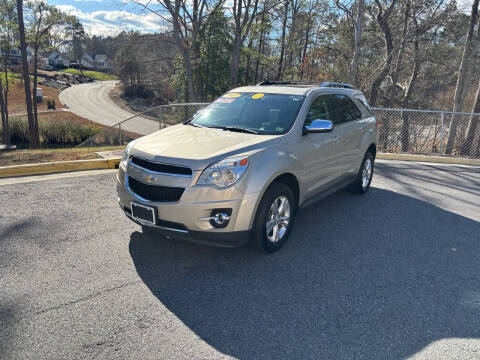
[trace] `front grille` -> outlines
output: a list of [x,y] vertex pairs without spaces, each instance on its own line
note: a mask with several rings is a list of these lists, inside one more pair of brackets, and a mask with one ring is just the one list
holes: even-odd
[[158,163],[132,156],[130,161],[134,164],[151,171],[176,175],[183,175],[190,176],[192,175],[192,171],[190,168],[182,166],[168,164]]
[[147,200],[155,202],[174,202],[180,200],[181,197],[184,191],[184,188],[174,187],[170,187],[154,185],[148,185],[129,177],[128,182],[130,189],[141,197]]

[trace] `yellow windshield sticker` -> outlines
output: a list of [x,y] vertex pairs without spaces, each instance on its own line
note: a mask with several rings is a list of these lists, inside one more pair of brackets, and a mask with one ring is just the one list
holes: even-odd
[[251,98],[255,100],[258,99],[260,99],[264,97],[264,94],[262,93],[258,93],[253,95],[252,96]]
[[228,93],[224,95],[223,98],[237,98],[241,96],[241,94],[239,93]]

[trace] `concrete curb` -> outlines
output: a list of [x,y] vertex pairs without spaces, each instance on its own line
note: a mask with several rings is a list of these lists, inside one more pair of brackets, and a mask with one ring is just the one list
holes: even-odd
[[480,159],[457,158],[451,157],[430,156],[422,155],[405,154],[387,153],[377,153],[376,159],[395,160],[406,161],[425,162],[454,164],[465,165],[480,166]]
[[[17,165],[0,167],[0,178],[36,175],[55,173],[87,170],[110,169],[118,168],[120,162],[120,158],[111,158],[109,159],[104,159],[82,160],[55,162],[33,164]],[[431,156],[404,154],[382,153],[377,153],[377,159],[408,161],[422,162],[443,163],[465,165],[480,166],[480,159],[472,159]]]
[[2,167],[0,167],[0,178],[35,175],[64,172],[69,172],[85,170],[112,169],[118,168],[120,161],[119,157],[116,159],[104,159],[82,160],[66,161],[42,163],[33,164],[17,165]]

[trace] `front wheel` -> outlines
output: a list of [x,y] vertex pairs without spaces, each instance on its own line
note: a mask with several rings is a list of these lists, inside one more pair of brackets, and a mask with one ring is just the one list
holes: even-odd
[[365,155],[361,166],[356,179],[351,185],[350,189],[355,193],[364,194],[369,190],[371,183],[373,175],[374,165],[374,156],[369,150]]
[[250,247],[259,251],[271,253],[278,250],[283,247],[287,240],[293,227],[296,211],[296,202],[292,190],[286,185],[282,183],[273,183],[264,195],[257,210],[252,231],[252,236],[250,242]]

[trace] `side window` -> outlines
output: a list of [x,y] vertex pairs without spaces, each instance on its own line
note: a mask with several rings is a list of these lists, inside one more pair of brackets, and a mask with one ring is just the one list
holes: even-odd
[[363,94],[358,94],[354,96],[356,97],[355,98],[359,100],[360,103],[363,107],[366,113],[370,116],[372,116],[373,115],[372,110],[368,102]]
[[311,124],[313,120],[317,120],[317,119],[334,121],[334,113],[329,95],[320,95],[313,101],[307,114],[305,122],[305,127]]
[[336,121],[335,125],[339,125],[354,120],[361,119],[361,112],[353,102],[347,95],[338,94],[334,94],[332,97],[335,109],[336,115]]

